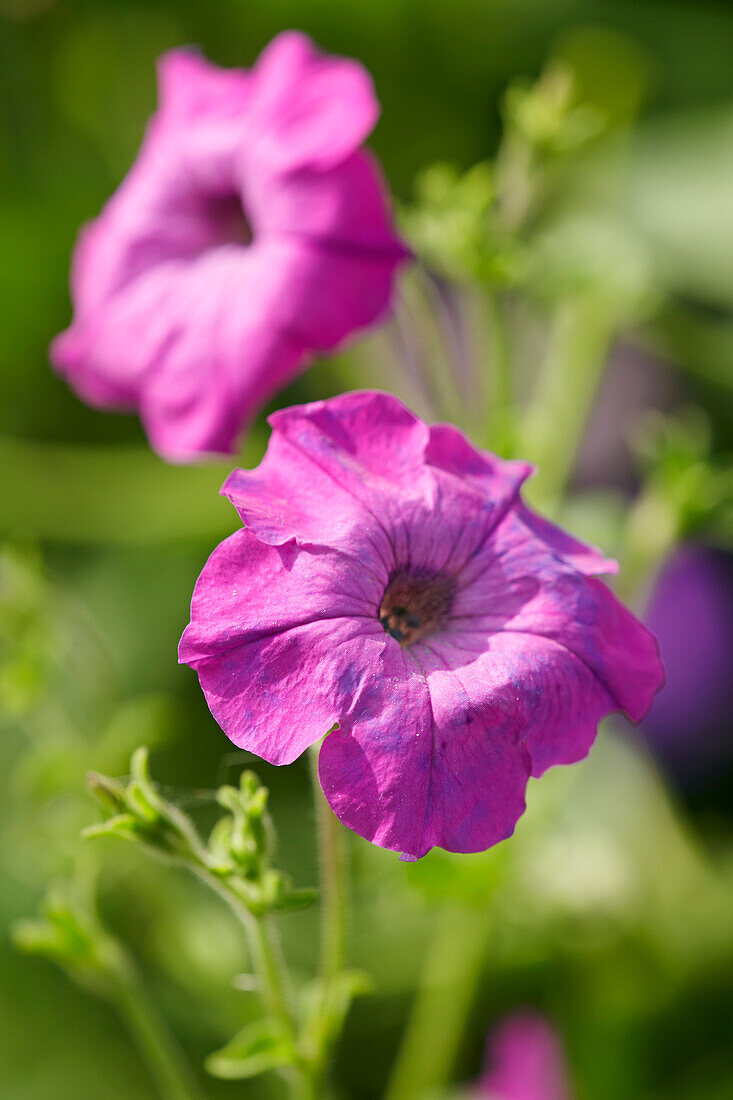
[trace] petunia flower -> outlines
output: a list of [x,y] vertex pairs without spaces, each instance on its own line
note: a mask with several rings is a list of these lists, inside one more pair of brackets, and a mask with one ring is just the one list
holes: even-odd
[[525,1010],[508,1017],[490,1037],[487,1045],[486,1068],[477,1085],[476,1094],[489,1100],[570,1100],[571,1092],[564,1053],[558,1036],[546,1019],[537,1012]]
[[577,762],[589,752],[601,716],[622,709],[635,721],[643,716],[664,676],[654,637],[593,574],[615,570],[616,564],[527,509],[519,492],[532,467],[477,450],[451,425],[428,426],[390,395],[365,391],[280,411],[269,418],[274,432],[260,467],[232,472],[223,488],[245,525],[214,550],[197,583],[178,658],[195,668],[214,718],[234,743],[276,764],[289,764],[337,724],[320,748],[320,779],[328,801],[342,822],[374,843],[419,858],[435,845],[457,852],[481,851],[510,835],[525,806],[526,781],[554,764]]
[[97,219],[82,231],[74,256],[72,275],[73,323],[51,344],[52,363],[84,400],[95,406],[137,409],[153,447],[169,460],[182,460],[205,452],[232,452],[240,432],[266,400],[301,371],[315,352],[333,350],[351,333],[377,320],[388,309],[395,267],[408,255],[393,229],[382,180],[374,159],[361,146],[375,125],[379,111],[369,74],[355,61],[319,54],[305,35],[287,31],[272,41],[251,70],[220,70],[189,49],[169,52],[159,62],[159,105],[132,170]]

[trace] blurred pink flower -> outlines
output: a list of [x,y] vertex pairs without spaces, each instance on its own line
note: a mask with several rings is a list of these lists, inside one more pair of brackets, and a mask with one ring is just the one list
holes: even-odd
[[212,713],[232,741],[276,764],[290,763],[339,722],[320,750],[320,779],[330,804],[343,823],[375,843],[419,858],[435,845],[460,853],[483,850],[511,834],[524,808],[526,781],[554,764],[575,762],[588,754],[600,717],[617,708],[639,721],[663,679],[655,639],[593,574],[615,570],[615,564],[525,508],[518,492],[532,467],[477,450],[451,425],[428,426],[387,393],[354,393],[273,414],[269,450],[257,470],[235,470],[222,488],[246,525],[215,549],[196,584],[189,624],[181,640],[179,658],[196,669]]
[[137,408],[154,449],[173,461],[203,453],[233,451],[238,435],[260,406],[303,368],[313,352],[333,349],[354,331],[377,320],[388,308],[395,267],[408,255],[393,230],[384,189],[375,161],[360,147],[375,125],[379,110],[369,75],[357,62],[318,54],[307,37],[291,31],[275,38],[250,71],[218,69],[190,50],[176,50],[162,57],[159,67],[160,103],[133,168],[97,219],[83,230],[75,252],[72,275],[73,323],[51,346],[53,364],[85,401],[97,406]]
[[655,751],[682,788],[689,791],[720,780],[733,763],[733,746],[730,735],[733,704],[730,682],[731,652],[733,648],[733,554],[724,550],[702,545],[686,544],[677,548],[665,563],[656,581],[645,617],[647,624],[657,634],[664,649],[667,674],[665,686],[644,724],[644,730]]
[[538,1013],[527,1010],[509,1017],[495,1031],[487,1043],[486,1068],[476,1090],[479,1096],[492,1100],[571,1100],[571,1092],[564,1054],[559,1038],[549,1023]]

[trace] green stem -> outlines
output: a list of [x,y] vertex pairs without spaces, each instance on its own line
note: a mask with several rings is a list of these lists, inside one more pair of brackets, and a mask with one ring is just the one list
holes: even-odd
[[489,290],[485,299],[490,325],[492,382],[490,390],[491,406],[487,413],[488,435],[487,444],[490,449],[504,455],[514,446],[512,418],[513,408],[512,367],[510,343],[501,301],[495,291]]
[[120,980],[112,995],[116,1005],[156,1083],[162,1100],[203,1100],[203,1094],[174,1039],[148,999],[143,987],[135,975],[131,974],[126,978]]
[[322,917],[321,938],[321,973],[324,983],[330,982],[342,969],[344,962],[346,935],[345,930],[346,900],[342,836],[339,822],[328,804],[321,788],[318,773],[318,762],[319,746],[313,746],[310,751],[311,773],[318,831],[321,890],[321,913]]
[[453,422],[461,420],[463,415],[462,401],[454,376],[455,367],[451,360],[451,355],[446,343],[446,335],[441,320],[441,305],[436,300],[435,288],[430,282],[428,275],[418,264],[402,282],[402,295],[406,313],[418,351],[426,390],[430,395],[437,416]]
[[518,235],[533,209],[536,198],[536,158],[532,146],[519,134],[509,131],[503,139],[497,156],[495,168],[498,199],[497,214],[499,225],[506,234]]
[[267,1013],[282,1023],[292,1036],[296,1035],[295,1021],[289,1005],[288,981],[276,931],[269,915],[254,915],[228,883],[203,866],[197,866],[193,869],[206,885],[220,895],[229,906],[244,928],[247,938],[252,963],[260,981],[261,997]]
[[480,977],[489,933],[490,919],[486,909],[468,907],[452,903],[447,905],[438,915],[432,941],[428,949],[427,960],[398,1059],[384,1100],[412,1100],[440,1093],[448,1083],[466,1018],[471,1006]]
[[548,352],[529,408],[525,416],[522,433],[523,453],[537,463],[539,471],[536,490],[530,492],[538,503],[551,510],[556,507],[566,487],[603,371],[612,335],[612,325],[607,306],[595,296],[585,295],[566,302],[557,310],[550,338]]
[[679,515],[659,487],[653,481],[644,486],[628,513],[623,544],[623,567],[614,587],[622,599],[638,609],[643,609],[650,587],[659,568],[680,537],[682,529]]
[[288,983],[282,958],[279,940],[270,915],[254,916],[247,914],[250,918],[249,943],[255,967],[262,981],[262,990],[263,1000],[268,1012],[286,1024],[291,1031],[295,1032],[295,1025],[288,1002]]
[[[278,937],[271,918],[268,914],[254,915],[227,882],[215,875],[205,866],[199,864],[192,866],[199,878],[224,899],[242,925],[246,933],[252,965],[259,979],[262,1003],[267,1014],[281,1023],[292,1039],[294,1045],[298,1047],[298,1025],[291,1008],[290,982],[282,955]],[[303,1059],[298,1065],[285,1068],[281,1071],[293,1100],[320,1100],[317,1084],[318,1069]]]

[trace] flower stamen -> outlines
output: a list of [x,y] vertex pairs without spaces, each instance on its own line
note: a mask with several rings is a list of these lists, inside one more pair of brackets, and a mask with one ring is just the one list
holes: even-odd
[[438,630],[449,613],[455,589],[455,582],[452,577],[441,573],[429,573],[417,570],[400,569],[392,574],[379,609],[379,620],[385,631],[404,647]]

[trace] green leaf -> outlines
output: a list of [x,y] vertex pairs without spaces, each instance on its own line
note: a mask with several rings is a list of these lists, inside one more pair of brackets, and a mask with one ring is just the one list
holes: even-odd
[[134,780],[127,786],[127,800],[134,812],[145,821],[152,824],[159,820],[160,815],[155,805],[153,805],[149,796],[149,792],[143,784]]
[[94,898],[89,894],[88,884],[70,880],[55,884],[42,902],[40,917],[16,922],[10,931],[15,948],[24,953],[46,957],[60,966],[78,983],[95,994],[109,996],[111,985],[127,972],[128,965],[123,949],[102,926],[97,915]]
[[282,891],[272,902],[272,908],[280,912],[292,912],[304,909],[315,903],[319,896],[318,889],[309,887],[297,888],[291,886],[285,881]]
[[95,771],[88,771],[86,778],[87,791],[107,813],[118,814],[126,808],[125,788],[113,779]]
[[266,1018],[248,1025],[241,1031],[222,1049],[209,1055],[205,1062],[206,1069],[213,1076],[231,1080],[251,1078],[273,1069],[296,1064],[298,1060],[297,1052],[284,1027],[276,1020]]
[[84,839],[89,839],[104,836],[121,836],[125,838],[140,839],[138,823],[135,817],[131,814],[120,814],[100,823],[94,824],[85,828],[81,834]]

